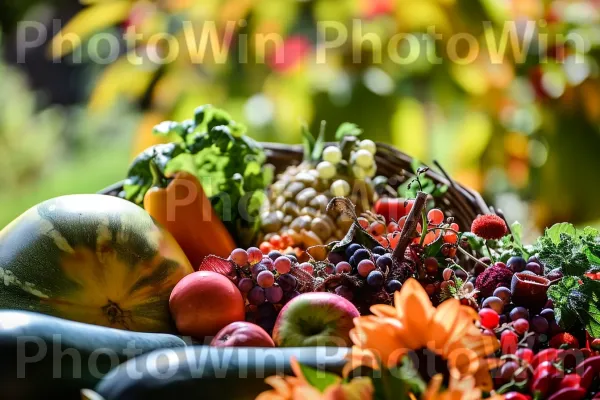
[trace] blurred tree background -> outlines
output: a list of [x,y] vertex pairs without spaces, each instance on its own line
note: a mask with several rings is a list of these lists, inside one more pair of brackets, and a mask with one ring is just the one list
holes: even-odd
[[[36,201],[61,193],[93,191],[123,177],[130,158],[158,140],[151,135],[151,126],[165,119],[186,119],[197,105],[211,103],[224,108],[248,126],[253,138],[268,141],[300,142],[300,124],[306,120],[315,131],[321,119],[334,126],[346,120],[359,124],[366,137],[394,144],[403,151],[427,163],[437,159],[455,180],[481,191],[489,201],[503,209],[508,216],[538,229],[563,219],[582,224],[600,220],[596,172],[600,169],[600,80],[600,0],[153,0],[88,0],[14,1],[0,4],[0,18],[7,45],[0,75],[0,164],[10,177],[2,178],[0,227]],[[79,49],[56,41],[27,54],[27,64],[14,66],[18,21],[32,19],[49,25],[53,17],[63,21],[63,33],[76,32],[84,41]],[[97,32],[113,33],[120,38],[129,28],[143,35],[134,48],[121,47],[120,58],[104,66],[91,61],[90,50],[105,56],[107,49],[86,47]],[[200,63],[194,62],[184,26],[191,21],[196,38],[214,21],[219,41],[227,53],[226,62],[220,62],[213,48]],[[534,26],[533,40],[524,53],[508,51],[495,63],[489,38],[500,44],[503,32],[514,26],[518,45],[522,47],[528,36],[528,22]],[[344,44],[326,51],[326,63],[316,62],[322,38],[331,39],[318,23],[326,21],[342,24],[350,35]],[[176,42],[180,53],[171,64],[153,62],[152,54],[168,55]],[[402,65],[386,51],[391,46],[406,60],[417,45],[418,57]],[[256,46],[258,35],[276,35],[283,40]],[[394,39],[400,32],[413,34],[417,43],[399,42]],[[174,36],[172,42],[152,40],[165,31]],[[469,34],[478,46],[463,40],[452,42],[461,34]],[[85,49],[83,64],[73,62],[81,47]],[[48,50],[53,49],[61,63],[52,63]],[[442,39],[438,41],[428,29],[433,26]],[[236,32],[224,41],[232,22]],[[131,63],[132,55],[141,56],[142,63]],[[432,51],[443,61],[432,62]],[[455,62],[456,56],[470,63]],[[353,28],[358,20],[362,31]]]

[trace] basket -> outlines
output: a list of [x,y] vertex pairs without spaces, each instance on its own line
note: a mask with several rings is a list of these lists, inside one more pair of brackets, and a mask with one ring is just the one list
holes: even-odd
[[[436,206],[442,209],[447,216],[452,216],[462,229],[468,230],[476,216],[482,214],[488,214],[494,211],[488,207],[480,194],[457,183],[450,178],[439,164],[434,163],[440,172],[430,169],[424,174],[435,183],[448,186],[448,190],[439,197],[436,197]],[[389,183],[395,189],[406,181],[414,177],[411,165],[413,158],[391,146],[383,143],[377,143],[377,152],[375,156],[378,174],[390,178]],[[275,143],[262,143],[267,156],[267,162],[273,165],[277,174],[289,166],[299,164],[303,158],[303,147],[299,145],[287,145]],[[118,195],[124,185],[122,181],[101,190],[99,194]],[[336,145],[334,142],[327,145]]]

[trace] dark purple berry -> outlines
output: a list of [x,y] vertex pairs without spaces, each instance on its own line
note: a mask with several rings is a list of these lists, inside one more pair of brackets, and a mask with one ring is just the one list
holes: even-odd
[[550,322],[555,320],[555,314],[554,310],[549,308],[545,308],[540,312],[540,316],[544,317],[544,318]]
[[372,249],[372,253],[380,255],[382,255],[386,254],[386,249],[381,246],[377,246]]
[[514,272],[521,272],[526,269],[526,265],[527,263],[525,259],[521,257],[514,257],[514,256],[509,258],[507,262],[507,266]]
[[362,248],[363,247],[358,244],[355,243],[351,244],[346,248],[345,254],[347,259],[351,259],[349,258],[352,257],[356,251]]
[[346,259],[344,256],[344,254],[335,252],[330,252],[328,256],[328,260],[333,264],[337,265],[339,262],[346,261]]
[[268,253],[268,257],[273,261],[274,261],[278,258],[282,256],[282,255],[279,251],[273,250]]
[[387,282],[386,287],[386,291],[389,293],[393,293],[400,290],[402,286],[401,282],[397,280],[391,280]]
[[563,274],[560,268],[555,268],[550,271],[546,277],[548,280],[552,281],[560,279],[563,277]]
[[540,264],[532,262],[531,262],[526,265],[526,270],[530,271],[536,274],[537,275],[543,275],[543,268]]
[[360,261],[368,259],[370,259],[370,254],[368,250],[364,249],[359,249],[354,253],[353,257],[357,263],[360,263]]
[[547,320],[543,317],[538,315],[531,319],[531,328],[534,332],[542,334],[547,332],[549,328],[549,324]]
[[391,257],[390,256],[386,254],[379,257],[376,261],[376,266],[380,269],[385,271],[386,269],[390,269],[393,265],[393,261]]
[[529,313],[527,309],[519,306],[512,309],[510,313],[510,317],[511,321],[515,321],[520,318],[524,318],[527,319],[529,318]]
[[382,273],[377,270],[373,270],[375,271],[371,271],[367,277],[367,283],[371,286],[375,287],[379,287],[383,285],[384,281],[384,277]]

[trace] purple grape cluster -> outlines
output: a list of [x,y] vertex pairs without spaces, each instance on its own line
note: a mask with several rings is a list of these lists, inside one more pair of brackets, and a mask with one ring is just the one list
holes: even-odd
[[[381,246],[376,246],[370,250],[361,245],[356,243],[352,243],[346,248],[344,252],[331,252],[328,256],[328,260],[334,267],[334,274],[347,274],[365,280],[369,288],[376,291],[382,288],[390,294],[400,289],[402,285],[400,281],[394,279],[390,279],[386,282],[384,272],[391,270],[393,263],[391,256],[385,248]],[[335,288],[335,293],[351,301],[352,301],[355,295],[354,290],[347,286],[341,285]]]
[[297,290],[298,283],[296,278],[289,273],[298,262],[294,256],[284,255],[276,251],[272,251],[266,257],[257,247],[252,247],[246,250],[239,248],[232,251],[230,258],[235,264],[240,272],[241,277],[238,281],[238,288],[245,297],[249,305],[259,307],[266,303],[282,305],[299,294]]

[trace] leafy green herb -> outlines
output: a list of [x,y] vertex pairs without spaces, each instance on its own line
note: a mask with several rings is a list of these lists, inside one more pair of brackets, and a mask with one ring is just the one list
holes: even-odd
[[344,137],[349,136],[360,136],[363,131],[356,124],[348,122],[343,122],[338,128],[335,134],[336,141],[341,141]]
[[184,149],[174,143],[158,144],[147,149],[135,158],[131,165],[127,174],[127,178],[124,183],[125,198],[141,206],[146,192],[152,185],[153,177],[149,166],[152,159],[161,172],[165,173],[167,169],[167,165],[171,160],[184,152]]
[[506,255],[500,259],[503,259],[512,256],[518,256],[523,257],[526,259],[530,257],[531,253],[522,242],[522,233],[523,229],[521,224],[517,221],[511,225],[511,235],[507,235],[502,238],[499,243],[500,248]]
[[576,310],[571,307],[571,302],[569,298],[570,294],[577,291],[579,287],[578,278],[571,276],[566,276],[559,283],[551,286],[548,290],[548,297],[553,300],[556,320],[559,325],[565,329],[571,329],[576,325],[582,323]]
[[536,247],[540,260],[546,264],[549,268],[560,268],[565,275],[581,276],[593,266],[600,264],[600,244],[598,240],[598,231],[591,228],[586,228],[580,231],[577,230],[570,224],[561,223],[553,226],[546,230],[545,234],[539,238]]
[[260,207],[264,198],[264,191],[273,179],[273,170],[265,167],[266,156],[261,146],[245,134],[246,130],[245,126],[236,122],[224,111],[209,105],[196,108],[194,118],[181,122],[167,121],[155,126],[154,133],[172,138],[173,143],[156,146],[141,154],[131,166],[125,186],[126,198],[141,205],[145,194],[151,184],[149,161],[153,157],[160,170],[166,174],[185,170],[195,175],[202,185],[216,212],[239,245],[246,247],[252,243],[258,231],[260,223],[258,216]]
[[600,310],[598,306],[600,299],[600,281],[593,280],[584,276],[581,279],[581,285],[579,279],[575,277],[566,277],[562,279],[560,283],[551,287],[548,292],[548,296],[552,299],[555,305],[555,313],[557,321],[562,328],[569,329],[579,325],[584,326],[589,334],[595,338],[600,337]]

